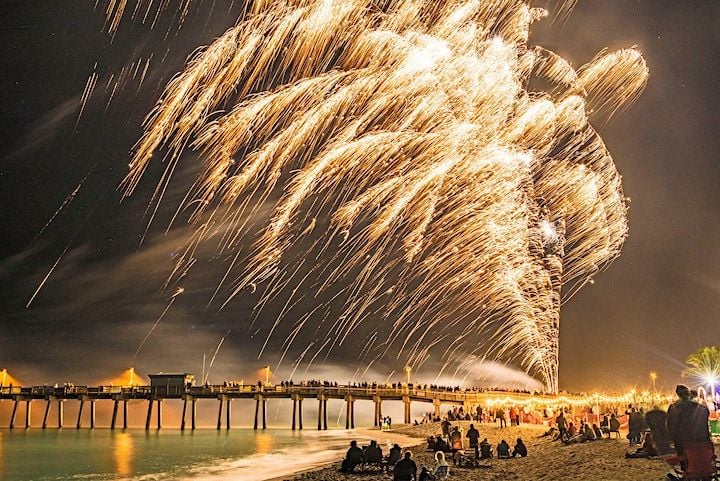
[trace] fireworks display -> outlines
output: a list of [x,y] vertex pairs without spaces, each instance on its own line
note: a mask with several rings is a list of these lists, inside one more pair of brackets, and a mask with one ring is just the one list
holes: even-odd
[[[558,344],[560,304],[619,254],[627,233],[626,202],[614,161],[587,117],[602,111],[608,116],[634,100],[645,86],[649,70],[636,48],[604,53],[577,69],[554,52],[528,44],[530,27],[548,13],[518,0],[290,0],[248,2],[237,24],[195,56],[169,84],[146,122],[146,129],[135,150],[122,189],[130,196],[155,155],[167,163],[149,209],[155,212],[181,160],[203,163],[178,211],[188,212],[197,229],[172,274],[181,278],[193,265],[199,244],[214,242],[229,265],[215,292],[228,291],[222,302],[258,291],[257,311],[276,298],[289,309],[297,292],[304,291],[317,298],[317,309],[298,320],[285,345],[286,351],[311,315],[322,319],[327,336],[305,349],[327,350],[348,340],[362,322],[393,326],[387,340],[373,336],[360,343],[363,352],[402,357],[415,369],[438,350],[447,365],[457,353],[485,355],[488,335],[494,336],[492,355],[516,359],[529,371],[540,375],[551,393],[558,390]],[[112,2],[107,12],[114,27],[126,2]],[[328,303],[342,303],[341,315],[328,317]],[[261,231],[249,220],[265,215]],[[183,156],[188,150],[199,150],[199,156]],[[284,308],[269,333],[283,320]]]

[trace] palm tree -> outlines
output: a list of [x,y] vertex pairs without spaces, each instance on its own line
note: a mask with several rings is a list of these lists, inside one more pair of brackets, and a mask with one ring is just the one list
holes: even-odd
[[720,347],[714,346],[709,347],[702,347],[690,355],[686,360],[687,367],[681,375],[700,379],[702,384],[709,384],[712,394],[714,395],[715,386],[720,378]]

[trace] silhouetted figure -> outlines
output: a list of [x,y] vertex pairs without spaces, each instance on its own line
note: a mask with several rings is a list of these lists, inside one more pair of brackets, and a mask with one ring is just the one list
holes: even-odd
[[365,450],[364,453],[364,459],[365,463],[371,464],[375,464],[379,465],[383,462],[383,457],[382,450],[375,440],[372,440]]
[[492,452],[492,448],[487,439],[488,438],[484,438],[480,443],[479,448],[480,446],[480,459],[488,459],[492,458],[493,454]]
[[480,435],[479,431],[471,423],[466,436],[469,440],[469,445],[475,452],[475,457],[478,458],[479,456],[479,435]]
[[497,453],[498,459],[506,458],[510,458],[510,447],[508,443],[503,439],[497,446]]
[[393,481],[415,481],[417,476],[417,468],[416,464],[412,459],[412,454],[410,451],[406,451],[403,458],[397,462],[393,471]]
[[520,456],[521,457],[526,457],[528,453],[526,445],[523,442],[521,438],[517,438],[516,443],[516,444],[513,449],[512,453],[512,457]]
[[628,436],[630,446],[640,443],[640,436],[643,425],[643,421],[642,416],[635,408],[631,408],[629,416],[628,425],[629,432]]
[[559,414],[556,419],[556,423],[559,434],[559,438],[562,442],[568,437],[567,430],[567,425],[563,410]]
[[392,448],[391,448],[389,452],[386,460],[388,472],[390,468],[394,467],[397,462],[402,458],[402,454],[400,446],[398,444],[394,444]]
[[356,466],[363,463],[363,459],[364,455],[363,450],[357,446],[357,441],[353,440],[350,444],[350,447],[347,452],[345,458],[342,462],[340,470],[342,472],[349,473],[353,472]]
[[609,423],[609,432],[619,432],[620,424],[620,423],[615,414],[613,413],[610,418]]
[[683,385],[676,386],[676,393],[679,399],[668,408],[667,425],[669,436],[673,443],[678,454],[683,454],[685,444],[695,442],[710,442],[710,435],[708,422],[709,412],[707,407],[692,400],[689,389]]

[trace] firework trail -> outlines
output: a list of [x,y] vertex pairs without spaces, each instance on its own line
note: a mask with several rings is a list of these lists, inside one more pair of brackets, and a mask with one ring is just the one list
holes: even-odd
[[130,363],[130,366],[134,366],[138,356],[142,348],[151,335],[174,303],[176,297],[184,293],[184,289],[180,286],[170,298],[167,305],[159,316],[146,335],[140,343],[137,348],[134,354]]
[[[547,14],[519,0],[315,0],[247,1],[237,24],[190,60],[184,71],[171,81],[148,118],[122,186],[130,196],[153,157],[162,151],[167,165],[152,202],[159,203],[183,153],[190,147],[200,150],[203,169],[181,205],[199,227],[174,271],[186,271],[199,244],[217,237],[219,251],[237,254],[250,234],[247,220],[270,202],[275,207],[235,282],[230,298],[265,284],[271,296],[292,285],[299,265],[290,267],[290,252],[308,237],[315,241],[301,260],[318,281],[317,289],[344,303],[343,314],[326,323],[331,348],[342,343],[368,319],[393,326],[389,338],[374,342],[374,350],[405,357],[413,370],[428,358],[428,346],[444,347],[443,360],[451,362],[456,353],[476,354],[488,333],[495,335],[494,355],[513,358],[544,379],[548,391],[557,392],[559,314],[564,284],[571,292],[618,256],[627,234],[626,202],[614,161],[587,116],[601,112],[611,114],[635,100],[646,84],[649,70],[636,48],[602,53],[578,70],[552,51],[527,44],[531,25]],[[550,87],[547,92],[533,90],[539,79]],[[217,112],[229,103],[235,105],[228,112]],[[312,340],[324,350],[328,341]]]
[[225,334],[220,340],[211,358],[207,371],[206,372],[203,368],[204,374],[202,381],[202,384],[205,384],[207,381],[217,355],[224,342],[225,338],[230,334],[231,330],[228,330]]

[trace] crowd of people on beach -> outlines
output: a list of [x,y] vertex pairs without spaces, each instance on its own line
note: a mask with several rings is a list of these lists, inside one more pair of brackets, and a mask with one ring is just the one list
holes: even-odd
[[[710,442],[709,408],[697,398],[697,394],[681,384],[676,389],[678,400],[665,411],[656,406],[646,412],[642,407],[631,404],[625,409],[614,406],[601,416],[591,412],[591,408],[575,410],[562,406],[554,417],[550,408],[541,412],[549,428],[541,437],[546,437],[565,445],[594,442],[615,435],[619,440],[621,427],[627,430],[628,448],[626,458],[662,458],[687,470],[687,452]],[[532,412],[517,406],[486,408],[478,406],[471,410],[458,406],[449,410],[441,417],[433,413],[426,413],[418,424],[439,423],[440,432],[427,438],[427,450],[434,454],[434,466],[417,466],[410,451],[403,452],[397,443],[385,457],[380,446],[374,441],[361,449],[354,440],[340,469],[347,473],[354,472],[359,465],[364,470],[373,468],[392,474],[394,481],[433,481],[449,475],[451,465],[464,468],[478,467],[483,460],[528,457],[528,449],[522,438],[517,438],[513,447],[504,438],[493,448],[487,437],[482,437],[474,423],[497,423],[500,429],[510,426],[518,426],[532,418]],[[465,433],[458,421],[471,421]],[[382,425],[389,428],[391,421],[387,416]],[[672,481],[676,476],[669,472],[668,479]]]

